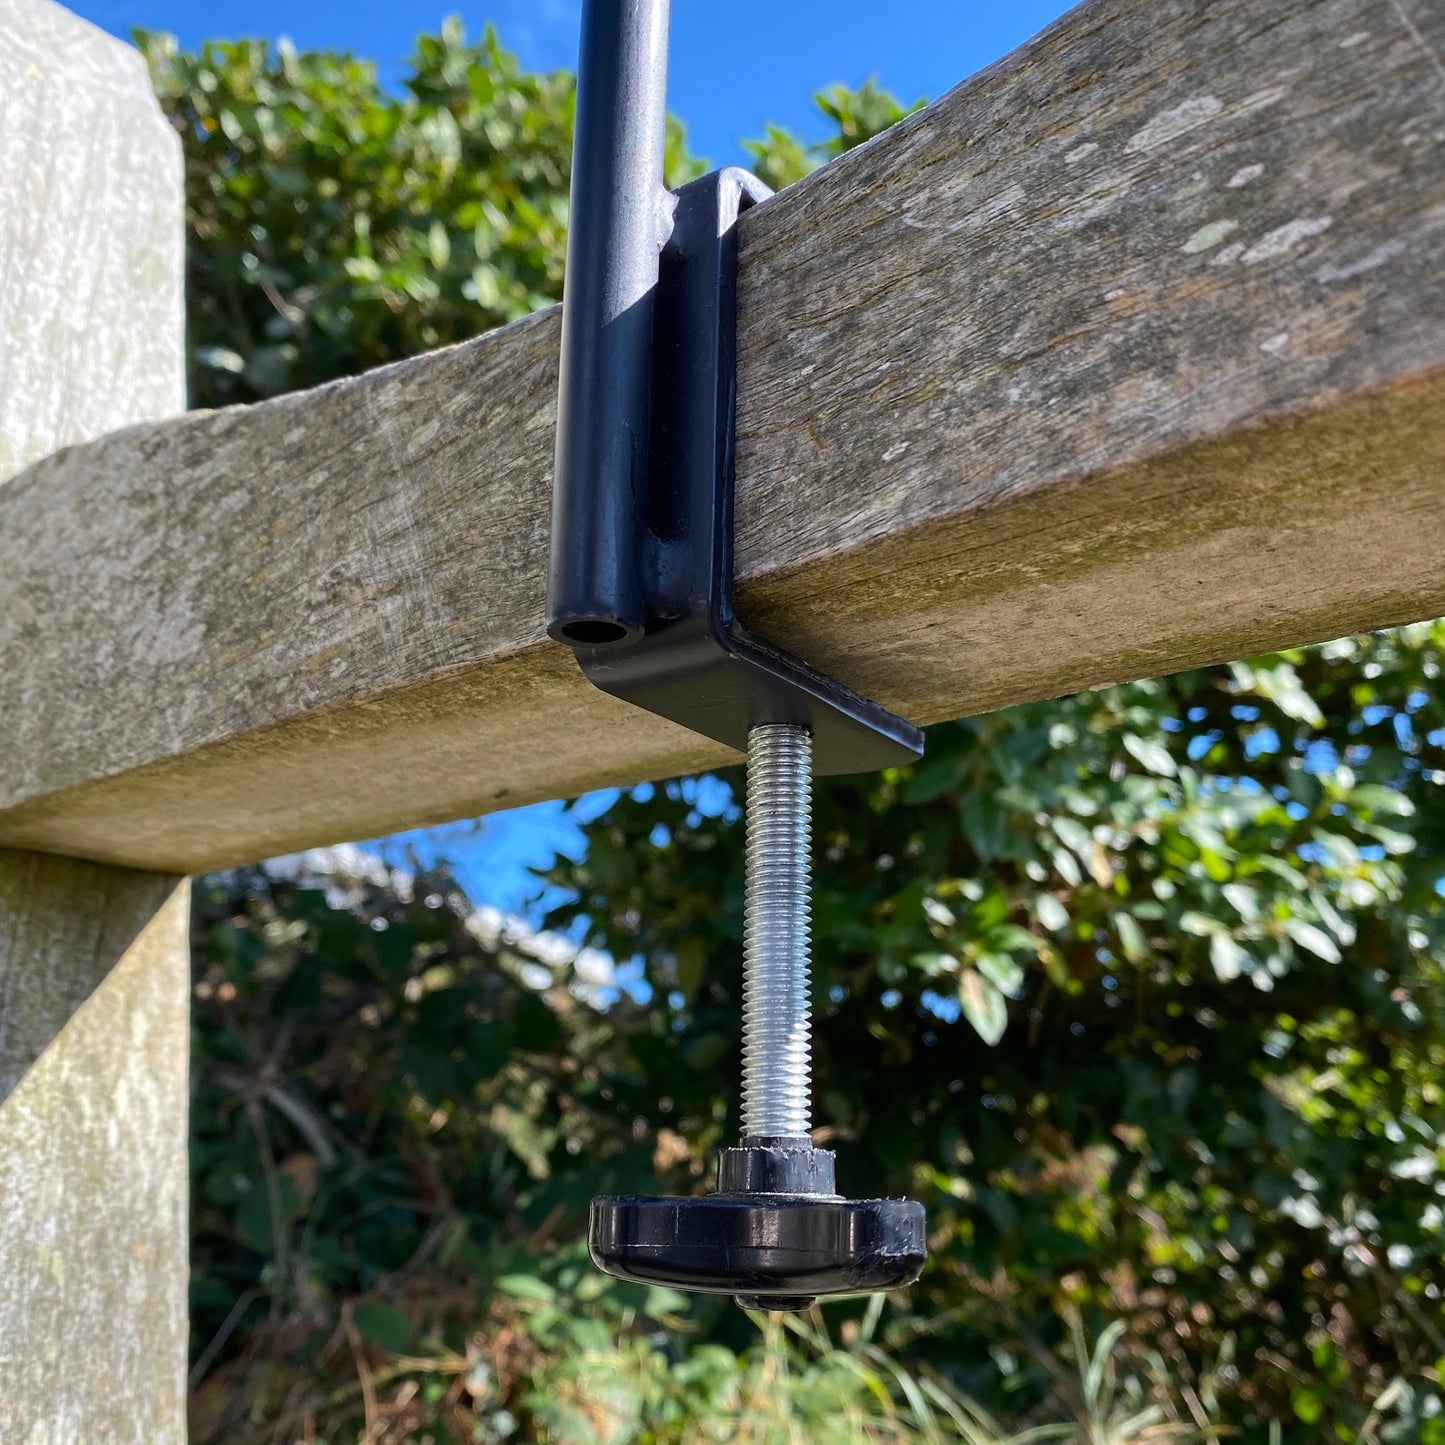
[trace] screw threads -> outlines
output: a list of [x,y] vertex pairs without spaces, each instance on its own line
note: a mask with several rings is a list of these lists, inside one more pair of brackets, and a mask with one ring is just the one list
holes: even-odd
[[744,1138],[808,1136],[811,1127],[810,952],[811,739],[806,729],[785,723],[753,727],[748,738],[746,818],[746,884],[744,922],[744,980],[742,1133]]

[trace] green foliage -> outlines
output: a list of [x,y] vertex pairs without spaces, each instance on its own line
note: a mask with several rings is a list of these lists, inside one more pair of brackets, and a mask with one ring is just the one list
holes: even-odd
[[444,1385],[434,1397],[414,1388],[402,1416],[457,1440],[508,1438],[519,1419],[543,1421],[562,1397],[539,1387],[549,1361],[603,1357],[627,1320],[677,1324],[679,1295],[615,1285],[590,1269],[579,1232],[598,1167],[623,1187],[656,1187],[655,1148],[616,1099],[618,1076],[636,1071],[626,1037],[645,1028],[645,1013],[621,1002],[605,1013],[568,988],[570,951],[515,942],[492,920],[473,918],[447,878],[307,872],[289,880],[250,869],[198,884],[194,923],[196,1080],[191,1139],[194,1182],[192,1316],[198,1353],[192,1429],[196,1440],[265,1441],[321,1413],[328,1433],[354,1431],[369,1394],[396,1381]]
[[872,138],[924,105],[921,100],[906,108],[871,79],[854,91],[837,84],[815,95],[815,104],[833,131],[823,142],[807,144],[777,125],[769,124],[763,139],[745,142],[756,174],[776,190],[793,183],[821,165]]
[[[1176,1416],[1161,1385],[1099,1364],[1104,1393],[1087,1382],[1049,1402],[1056,1427],[1004,1427],[963,1393],[958,1371],[907,1359],[926,1323],[874,1300],[832,1312],[842,1340],[834,1342],[818,1319],[764,1322],[762,1337],[729,1303],[612,1282],[589,1266],[583,1242],[587,1201],[597,1189],[688,1191],[701,1186],[705,1157],[683,1132],[637,1113],[644,1093],[654,1117],[674,1118],[680,1102],[658,1097],[661,1018],[650,1005],[599,993],[568,948],[472,914],[445,875],[410,877],[331,864],[287,877],[254,869],[204,880],[196,889],[192,1310],[196,1346],[191,1438],[237,1445],[304,1438],[460,1441],[730,1441],[824,1445],[947,1439],[1008,1445],[1077,1438],[1073,1423],[1100,1422],[1099,1442],[1182,1438],[1138,1433]],[[669,1053],[689,1105],[724,1114],[715,1073],[705,1076]]]
[[[400,97],[382,90],[372,64],[341,53],[305,53],[260,41],[206,44],[198,55],[180,53],[169,36],[141,36],[157,94],[183,142],[187,183],[190,392],[194,407],[250,401],[318,383],[470,337],[560,299],[564,255],[574,83],[572,76],[523,73],[489,28],[479,44],[468,44],[455,18],[436,36],[421,35]],[[668,169],[675,182],[696,172],[676,122],[669,126]]]

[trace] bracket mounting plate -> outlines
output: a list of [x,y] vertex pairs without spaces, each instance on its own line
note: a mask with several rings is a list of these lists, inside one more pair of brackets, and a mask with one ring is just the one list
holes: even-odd
[[750,728],[763,723],[793,723],[812,732],[814,767],[820,775],[872,771],[916,760],[923,748],[922,731],[781,649],[751,634],[740,622],[733,606],[733,446],[736,399],[736,221],[742,210],[772,194],[762,182],[741,168],[724,168],[678,190],[671,235],[662,252],[652,332],[651,405],[643,506],[636,497],[620,498],[614,524],[630,529],[643,614],[639,625],[622,628],[604,617],[562,613],[551,618],[550,633],[571,645],[586,676],[601,689],[744,753]]

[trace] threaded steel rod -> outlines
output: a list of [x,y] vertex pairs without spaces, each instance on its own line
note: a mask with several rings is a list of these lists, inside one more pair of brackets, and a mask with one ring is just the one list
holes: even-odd
[[811,1127],[810,950],[811,739],[805,728],[771,723],[751,729],[748,741],[746,816],[746,885],[744,919],[744,980],[742,1133],[745,1138],[808,1135]]

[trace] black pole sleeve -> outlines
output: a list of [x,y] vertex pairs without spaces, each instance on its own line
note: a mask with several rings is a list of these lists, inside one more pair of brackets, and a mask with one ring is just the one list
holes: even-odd
[[636,551],[646,508],[654,300],[661,252],[670,225],[671,199],[663,185],[669,0],[586,0],[583,11],[564,298],[548,595],[548,633],[562,642],[597,645],[634,639],[642,633],[647,611]]

